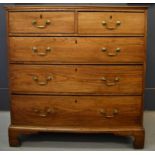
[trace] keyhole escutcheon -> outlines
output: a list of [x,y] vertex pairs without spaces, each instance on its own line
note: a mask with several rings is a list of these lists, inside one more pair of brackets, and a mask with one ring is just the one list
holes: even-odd
[[109,18],[112,19],[113,18],[111,14]]

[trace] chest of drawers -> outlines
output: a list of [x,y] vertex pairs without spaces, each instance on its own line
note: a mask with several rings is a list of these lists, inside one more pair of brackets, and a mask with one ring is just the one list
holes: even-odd
[[143,96],[145,71],[146,31],[147,11],[146,7],[121,7],[91,6],[7,6],[8,32],[9,62],[9,70],[11,105],[11,124],[9,128],[9,138],[10,146],[16,146],[20,144],[19,135],[36,133],[41,132],[47,132],[102,133],[110,133],[122,136],[130,136],[134,138],[133,143],[135,148],[144,148],[143,109]]

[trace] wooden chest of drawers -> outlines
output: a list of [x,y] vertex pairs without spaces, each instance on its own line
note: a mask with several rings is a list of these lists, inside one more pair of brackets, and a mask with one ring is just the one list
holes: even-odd
[[19,145],[19,135],[41,132],[70,132],[93,133],[111,133],[123,136],[129,136],[134,137],[134,148],[144,148],[143,109],[143,101],[145,69],[146,33],[147,11],[146,7],[133,7],[79,6],[7,6],[8,32],[10,93],[11,95],[11,124],[9,128],[9,136],[10,146],[15,146]]

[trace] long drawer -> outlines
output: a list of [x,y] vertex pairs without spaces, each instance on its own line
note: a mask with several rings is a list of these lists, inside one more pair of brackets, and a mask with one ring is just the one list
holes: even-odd
[[121,38],[117,38],[109,37],[111,38],[93,37],[10,37],[9,41],[10,53],[10,62],[40,62],[44,63],[44,62],[53,64],[70,63],[90,63],[95,64],[101,63],[99,64],[106,63],[118,63],[139,62],[143,62],[144,58],[144,39],[142,38],[127,37]]
[[78,15],[78,32],[80,33],[99,34],[114,34],[112,35],[121,34],[139,34],[143,35],[145,31],[145,26],[144,28],[145,22],[145,14],[143,13],[138,13],[112,12],[79,12]]
[[44,33],[74,33],[74,12],[60,12],[56,11],[58,12],[10,12],[9,15],[9,32],[12,33],[39,33],[37,34]]
[[115,65],[117,66],[109,65],[50,65],[18,65],[12,64],[10,67],[11,86],[12,92],[25,93],[54,93],[59,94],[63,93],[96,94],[133,94],[133,95],[137,94],[141,94],[142,92],[143,67],[140,65]]
[[141,118],[141,96],[115,96],[111,97],[107,96],[35,96],[13,95],[12,98],[12,124],[17,125],[45,126],[52,127],[81,127],[86,128],[84,127],[99,128],[97,127],[103,128],[110,127],[110,128],[119,126],[119,128],[126,126],[137,126],[141,124],[140,118]]

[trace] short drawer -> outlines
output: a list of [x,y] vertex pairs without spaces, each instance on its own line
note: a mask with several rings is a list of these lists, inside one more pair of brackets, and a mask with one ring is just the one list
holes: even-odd
[[75,94],[73,93],[80,94],[141,94],[142,92],[143,67],[140,65],[134,65],[129,66],[127,65],[123,66],[121,65],[119,66],[105,65],[52,65],[11,65],[10,68],[11,86],[12,92],[21,93],[52,93],[57,94],[64,93]]
[[12,112],[12,124],[15,125],[41,126],[58,127],[80,127],[84,128],[87,127],[91,127],[91,129],[96,128],[105,128],[110,127],[110,128],[114,127],[137,126],[141,124],[141,111],[142,103],[141,96],[33,96],[25,95],[20,96],[12,95],[12,102],[11,106]]
[[78,17],[78,32],[81,33],[87,33],[96,34],[100,33],[107,34],[144,34],[145,30],[145,26],[144,28],[145,22],[145,17],[144,13],[134,13],[116,12],[79,12]]
[[9,32],[12,33],[73,33],[74,31],[74,12],[10,12],[9,15]]
[[111,63],[117,63],[122,62],[120,63],[137,62],[144,62],[144,39],[140,37],[139,38],[133,37],[116,38],[112,37],[107,38],[95,37],[9,37],[10,55],[10,62],[45,62],[51,64],[75,63],[90,63],[94,64]]

